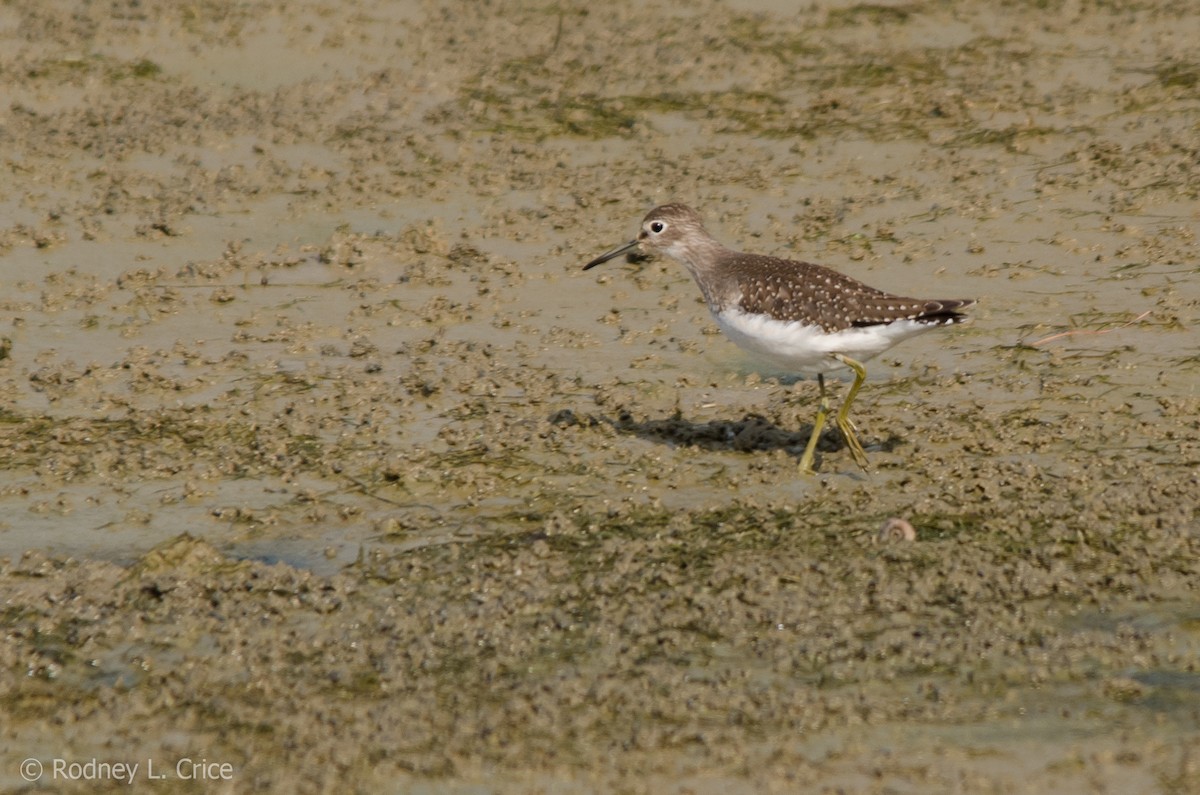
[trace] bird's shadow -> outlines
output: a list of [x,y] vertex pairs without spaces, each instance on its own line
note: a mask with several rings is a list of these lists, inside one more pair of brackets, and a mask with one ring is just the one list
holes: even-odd
[[[699,423],[688,420],[678,413],[668,418],[636,420],[626,412],[622,412],[614,418],[602,416],[596,418],[620,432],[674,447],[693,447],[705,450],[719,451],[752,452],[784,450],[799,459],[814,427],[808,423],[795,430],[784,429],[763,416],[751,413],[738,420],[715,420]],[[823,430],[817,449],[821,452],[835,452],[845,445],[837,429],[828,427]]]
[[[615,416],[591,414],[583,418],[566,409],[549,418],[556,424],[605,424],[618,432],[674,447],[694,447],[708,451],[761,452],[784,450],[797,459],[801,457],[813,429],[812,423],[806,423],[794,430],[782,428],[759,414],[749,413],[739,420],[715,420],[699,423],[688,420],[678,413],[663,419],[635,419],[628,411],[621,411]],[[847,446],[831,419],[823,430],[816,449],[822,453],[838,452]],[[878,450],[891,451],[901,440],[894,438],[876,441],[868,447]]]
[[699,448],[705,450],[730,450],[739,452],[770,451],[779,449],[801,451],[807,442],[812,430],[811,423],[795,431],[781,428],[761,415],[748,414],[739,420],[715,420],[699,423],[688,420],[678,413],[668,418],[635,420],[631,415],[622,412],[614,418],[602,416],[597,418],[619,432],[672,446]]

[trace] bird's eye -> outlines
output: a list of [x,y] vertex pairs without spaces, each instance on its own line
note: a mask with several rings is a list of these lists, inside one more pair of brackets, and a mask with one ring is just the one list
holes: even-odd
[[666,228],[666,223],[659,221],[654,221],[649,224],[649,230],[655,234],[661,234]]

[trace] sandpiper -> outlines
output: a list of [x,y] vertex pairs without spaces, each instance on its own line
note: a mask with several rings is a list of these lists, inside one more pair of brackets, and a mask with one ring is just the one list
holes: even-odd
[[696,281],[717,324],[733,342],[787,372],[816,373],[820,389],[820,403],[815,423],[800,462],[801,472],[812,474],[816,446],[830,409],[823,374],[845,366],[854,372],[854,379],[834,420],[859,467],[867,468],[867,457],[849,418],[850,407],[867,375],[862,363],[907,338],[938,326],[962,323],[967,317],[959,311],[974,305],[975,299],[917,299],[892,295],[821,265],[735,251],[723,246],[707,232],[698,213],[683,204],[667,204],[651,210],[644,218],[638,236],[585,264],[586,271],[637,247],[663,252],[684,265]]

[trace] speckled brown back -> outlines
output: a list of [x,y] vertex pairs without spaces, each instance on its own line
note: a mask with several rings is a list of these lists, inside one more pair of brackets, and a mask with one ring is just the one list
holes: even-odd
[[728,252],[709,274],[720,284],[717,290],[725,300],[747,313],[763,314],[780,321],[806,321],[830,332],[856,326],[867,326],[905,319],[922,321],[937,325],[960,322],[966,317],[956,312],[975,303],[970,299],[918,299],[896,296],[872,287],[824,266],[759,255]]

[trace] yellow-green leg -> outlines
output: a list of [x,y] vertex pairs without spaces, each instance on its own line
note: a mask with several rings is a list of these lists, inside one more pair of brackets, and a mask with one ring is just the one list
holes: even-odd
[[800,462],[800,470],[802,474],[816,475],[813,466],[813,462],[816,446],[826,421],[829,407],[828,398],[825,389],[823,374],[818,374],[818,381],[820,389],[820,401],[817,416],[808,442]]
[[855,377],[853,382],[842,405],[835,418],[835,423],[839,429],[856,462],[864,471],[869,467],[865,451],[857,438],[854,426],[849,417],[850,407],[866,377],[865,367],[857,361],[841,354],[834,353],[833,357],[854,371]]
[[[856,435],[854,426],[849,417],[849,409],[866,377],[865,369],[862,364],[841,354],[833,354],[834,358],[855,372],[855,377],[844,401],[835,418],[835,423],[839,429],[856,462],[865,470],[868,466],[866,454]],[[820,389],[820,402],[813,429],[800,462],[800,471],[804,474],[815,474],[813,463],[816,446],[827,419],[829,408],[829,402],[822,373],[817,375]]]

